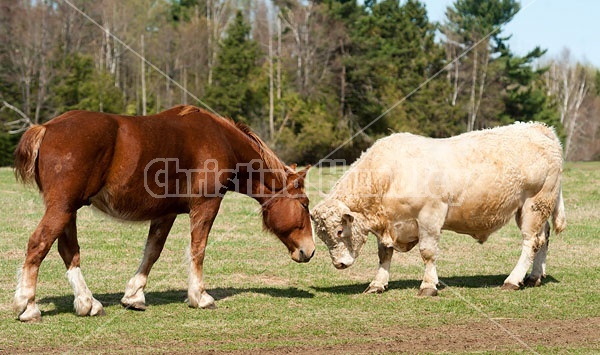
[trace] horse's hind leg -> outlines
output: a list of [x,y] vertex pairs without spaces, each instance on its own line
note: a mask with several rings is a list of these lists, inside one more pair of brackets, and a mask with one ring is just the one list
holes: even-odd
[[67,276],[74,292],[74,307],[77,314],[81,316],[91,315],[89,316],[104,315],[103,305],[95,299],[87,286],[80,268],[80,254],[78,241],[77,239],[76,214],[73,214],[65,227],[63,232],[58,239],[58,250],[64,262],[67,269]]
[[525,281],[525,285],[530,287],[541,286],[541,279],[546,277],[546,260],[548,248],[550,232],[550,225],[547,221],[544,227],[545,244],[538,250],[534,259],[533,264],[532,270],[530,274]]
[[26,257],[20,273],[13,302],[13,307],[21,321],[37,321],[41,320],[41,313],[35,302],[35,294],[39,268],[55,240],[64,232],[65,228],[74,217],[74,213],[61,211],[55,208],[48,208],[28,242]]
[[176,218],[176,214],[168,215],[158,219],[152,220],[148,237],[144,251],[143,258],[136,273],[128,282],[125,291],[124,296],[121,300],[121,304],[127,308],[137,310],[145,310],[146,306],[145,302],[144,289],[147,283],[147,277],[153,265],[159,257],[164,246],[167,237]]

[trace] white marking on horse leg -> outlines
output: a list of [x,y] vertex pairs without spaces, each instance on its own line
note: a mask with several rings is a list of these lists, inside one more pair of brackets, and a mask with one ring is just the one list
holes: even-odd
[[[203,282],[200,275],[200,279],[193,271],[190,271],[189,279],[188,294],[188,299],[186,300],[189,306],[193,308],[210,308],[208,309],[216,308],[215,302],[213,297],[208,294],[205,290]],[[190,270],[194,270],[193,262]]]
[[142,310],[146,308],[145,304],[145,300],[144,289],[147,283],[147,276],[142,274],[138,272],[128,281],[123,298],[121,300],[121,304],[126,307],[130,307],[136,309]]
[[13,302],[13,308],[19,319],[24,322],[35,322],[41,320],[41,313],[35,302],[35,284],[31,283],[29,272],[23,269],[19,270],[17,276],[18,280]]
[[13,300],[13,308],[15,312],[19,315],[24,312],[27,306],[28,301],[28,297],[24,293],[24,286],[22,285],[23,281],[23,272],[21,268],[17,274],[17,284],[15,294]]
[[80,267],[72,267],[67,272],[67,277],[73,289],[75,298],[74,299],[74,305],[75,311],[78,315],[82,316],[91,315],[89,316],[103,315],[104,312],[102,304],[94,298],[91,292],[87,286],[81,271]]

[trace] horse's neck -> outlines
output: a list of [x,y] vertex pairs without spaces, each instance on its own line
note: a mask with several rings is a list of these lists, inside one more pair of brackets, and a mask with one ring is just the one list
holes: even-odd
[[238,163],[238,176],[240,192],[254,198],[260,202],[266,196],[270,196],[277,192],[282,190],[285,186],[281,178],[282,172],[278,172],[271,167],[267,166],[256,146],[253,142],[245,139],[244,142],[248,141],[248,145],[236,147]]

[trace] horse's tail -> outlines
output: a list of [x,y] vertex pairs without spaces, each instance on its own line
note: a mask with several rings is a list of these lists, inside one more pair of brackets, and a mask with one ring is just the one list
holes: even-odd
[[556,235],[560,233],[566,228],[567,224],[565,211],[563,198],[562,193],[562,187],[560,187],[556,202],[555,207],[552,214],[552,221]]
[[[46,131],[46,127],[42,125],[34,125],[27,130],[23,135],[15,151],[15,175],[17,180],[25,184],[33,183],[36,179],[36,164],[39,150]],[[38,187],[41,187],[38,182]]]

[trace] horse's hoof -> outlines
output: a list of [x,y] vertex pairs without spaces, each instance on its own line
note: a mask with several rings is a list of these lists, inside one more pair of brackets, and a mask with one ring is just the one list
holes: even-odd
[[378,282],[371,282],[371,283],[363,293],[366,294],[380,294],[384,292],[387,288],[387,285],[384,285]]
[[510,283],[504,283],[501,287],[502,291],[503,290],[515,291],[520,289],[520,287],[519,285],[515,285]]
[[213,309],[217,308],[213,297],[209,295],[206,291],[205,291],[200,294],[200,297],[197,297],[197,294],[189,293],[186,301],[191,308]]
[[537,287],[541,285],[542,284],[541,279],[542,278],[533,278],[529,277],[524,281],[524,285],[528,287]]
[[26,310],[22,313],[19,316],[19,320],[22,322],[32,323],[41,322],[42,319],[40,310],[38,308],[36,304],[32,307],[28,306]]
[[434,288],[422,288],[424,289],[420,289],[418,293],[418,296],[437,296],[438,294],[438,290]]
[[147,308],[146,304],[142,302],[139,302],[127,303],[123,301],[121,301],[121,304],[124,308],[136,311],[145,311]]
[[205,309],[216,309],[217,307],[215,302],[211,303],[200,308]]

